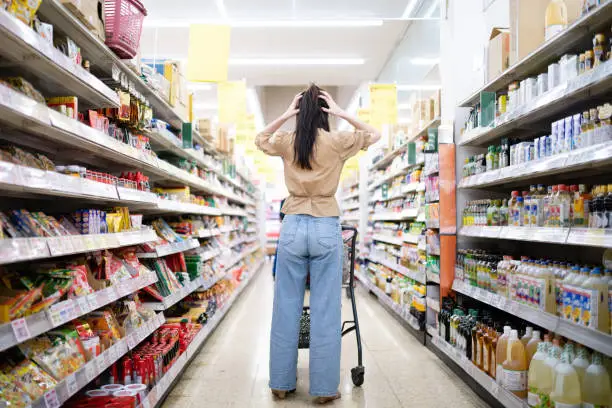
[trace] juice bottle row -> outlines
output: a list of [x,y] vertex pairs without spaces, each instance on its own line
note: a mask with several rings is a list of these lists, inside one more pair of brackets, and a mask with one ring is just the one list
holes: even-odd
[[560,184],[546,187],[541,184],[530,186],[529,191],[512,191],[509,199],[488,199],[468,201],[463,211],[462,220],[464,226],[483,226],[546,227],[566,228],[570,227],[597,228],[612,228],[612,184],[604,185],[596,185],[589,189],[584,184],[576,185],[570,185]]
[[438,318],[438,335],[449,343],[477,367],[495,380],[503,388],[521,398],[526,398],[530,407],[606,407],[612,404],[611,378],[612,366],[610,359],[551,333],[542,335],[542,331],[528,327],[519,335],[518,325],[507,322],[502,327],[501,318],[485,311],[457,306],[446,300]]
[[458,250],[455,278],[469,284],[518,302],[558,316],[575,324],[595,329],[610,334],[610,322],[612,318],[612,270],[595,267],[545,259],[530,259],[526,257],[516,260],[509,256],[502,257],[485,253],[477,250]]

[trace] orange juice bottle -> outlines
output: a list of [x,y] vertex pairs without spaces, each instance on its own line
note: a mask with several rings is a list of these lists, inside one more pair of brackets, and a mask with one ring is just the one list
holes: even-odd
[[527,390],[527,376],[528,372],[527,355],[524,345],[519,339],[517,330],[511,330],[510,336],[508,337],[507,352],[506,360],[503,363],[504,388],[520,398],[527,398],[528,393]]

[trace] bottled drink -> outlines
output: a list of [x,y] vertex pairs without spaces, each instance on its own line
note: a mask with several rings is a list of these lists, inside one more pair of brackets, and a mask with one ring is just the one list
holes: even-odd
[[526,347],[527,354],[528,360],[528,364],[530,364],[534,356],[537,351],[538,346],[542,341],[540,337],[540,331],[538,330],[534,330],[531,338],[527,344]]
[[524,216],[524,198],[522,197],[517,197],[517,202],[515,206],[515,209],[513,221],[513,226],[523,226]]
[[511,331],[511,326],[504,326],[503,330],[503,334],[498,338],[496,352],[496,361],[497,365],[496,372],[496,380],[499,385],[503,386],[504,380],[503,363],[505,362],[507,355],[507,349],[508,339],[510,335]]
[[518,337],[518,333],[516,330],[512,330],[508,339],[506,360],[503,362],[504,382],[504,388],[511,392],[520,398],[527,398],[527,374],[528,370],[526,350],[524,346]]
[[593,408],[610,406],[612,403],[612,394],[609,374],[603,365],[602,360],[602,355],[594,352],[591,365],[585,370],[582,391],[582,408]]
[[526,347],[529,342],[533,336],[533,329],[531,326],[527,326],[529,327],[526,327],[526,331],[524,335],[521,339],[521,341],[525,347]]
[[556,365],[555,370],[554,384],[550,396],[551,401],[554,402],[556,407],[577,408],[581,408],[582,398],[579,376],[570,361],[570,356],[568,352],[564,351],[561,357],[560,363]]
[[548,352],[548,343],[544,342],[540,342],[537,346],[537,350],[533,357],[529,366],[528,379],[528,405],[531,407],[549,406],[545,403],[547,403],[550,391],[552,388],[552,374],[549,367],[545,364]]
[[571,362],[578,375],[581,383],[582,388],[584,383],[583,384],[584,375],[586,370],[590,364],[589,360],[588,351],[583,346],[579,346],[577,352],[577,357]]
[[570,215],[570,209],[572,202],[568,189],[566,185],[561,184],[558,188],[558,195],[557,204],[559,209],[558,212],[559,216],[558,227],[569,228],[571,224]]
[[584,280],[582,284],[583,292],[582,315],[580,322],[583,325],[603,332],[608,333],[610,323],[609,319],[608,300],[606,295],[608,292],[608,283],[606,279],[602,277],[600,267],[592,269],[588,278]]
[[551,0],[546,9],[545,20],[545,40],[547,41],[566,28],[567,28],[568,22],[567,6],[563,0]]
[[604,199],[605,216],[607,223],[606,228],[612,228],[612,184],[608,184],[607,186],[607,190],[608,192]]
[[517,217],[516,212],[517,209],[516,206],[518,200],[519,192],[517,191],[512,191],[510,200],[508,202],[508,210],[509,214],[508,225],[515,226],[514,222]]
[[509,217],[508,200],[504,199],[500,208],[500,226],[508,226],[508,215]]

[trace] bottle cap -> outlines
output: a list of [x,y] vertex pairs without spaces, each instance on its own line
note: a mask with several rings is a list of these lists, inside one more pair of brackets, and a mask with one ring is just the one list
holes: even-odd
[[518,331],[516,330],[511,330],[510,333],[510,337],[508,337],[512,340],[513,339],[518,339]]
[[504,329],[504,334],[510,334],[511,330],[511,326],[504,326],[503,331]]

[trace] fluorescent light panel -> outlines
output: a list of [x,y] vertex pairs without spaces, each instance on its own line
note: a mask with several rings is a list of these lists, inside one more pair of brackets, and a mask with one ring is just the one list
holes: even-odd
[[218,21],[191,20],[181,19],[163,19],[153,20],[145,19],[143,23],[145,27],[166,28],[175,28],[188,27],[193,24],[212,24],[229,25],[234,28],[346,28],[369,27],[377,27],[383,25],[383,20],[240,20],[228,21],[224,20]]
[[401,18],[404,19],[409,19],[411,15],[419,1],[420,0],[408,0],[407,6],[406,7],[403,13]]
[[432,4],[429,9],[425,12],[424,17],[425,18],[432,18],[433,14],[440,4],[440,0],[432,0]]
[[363,65],[366,61],[361,58],[230,58],[228,63],[231,65],[251,66],[255,65],[262,66],[289,66],[312,65]]

